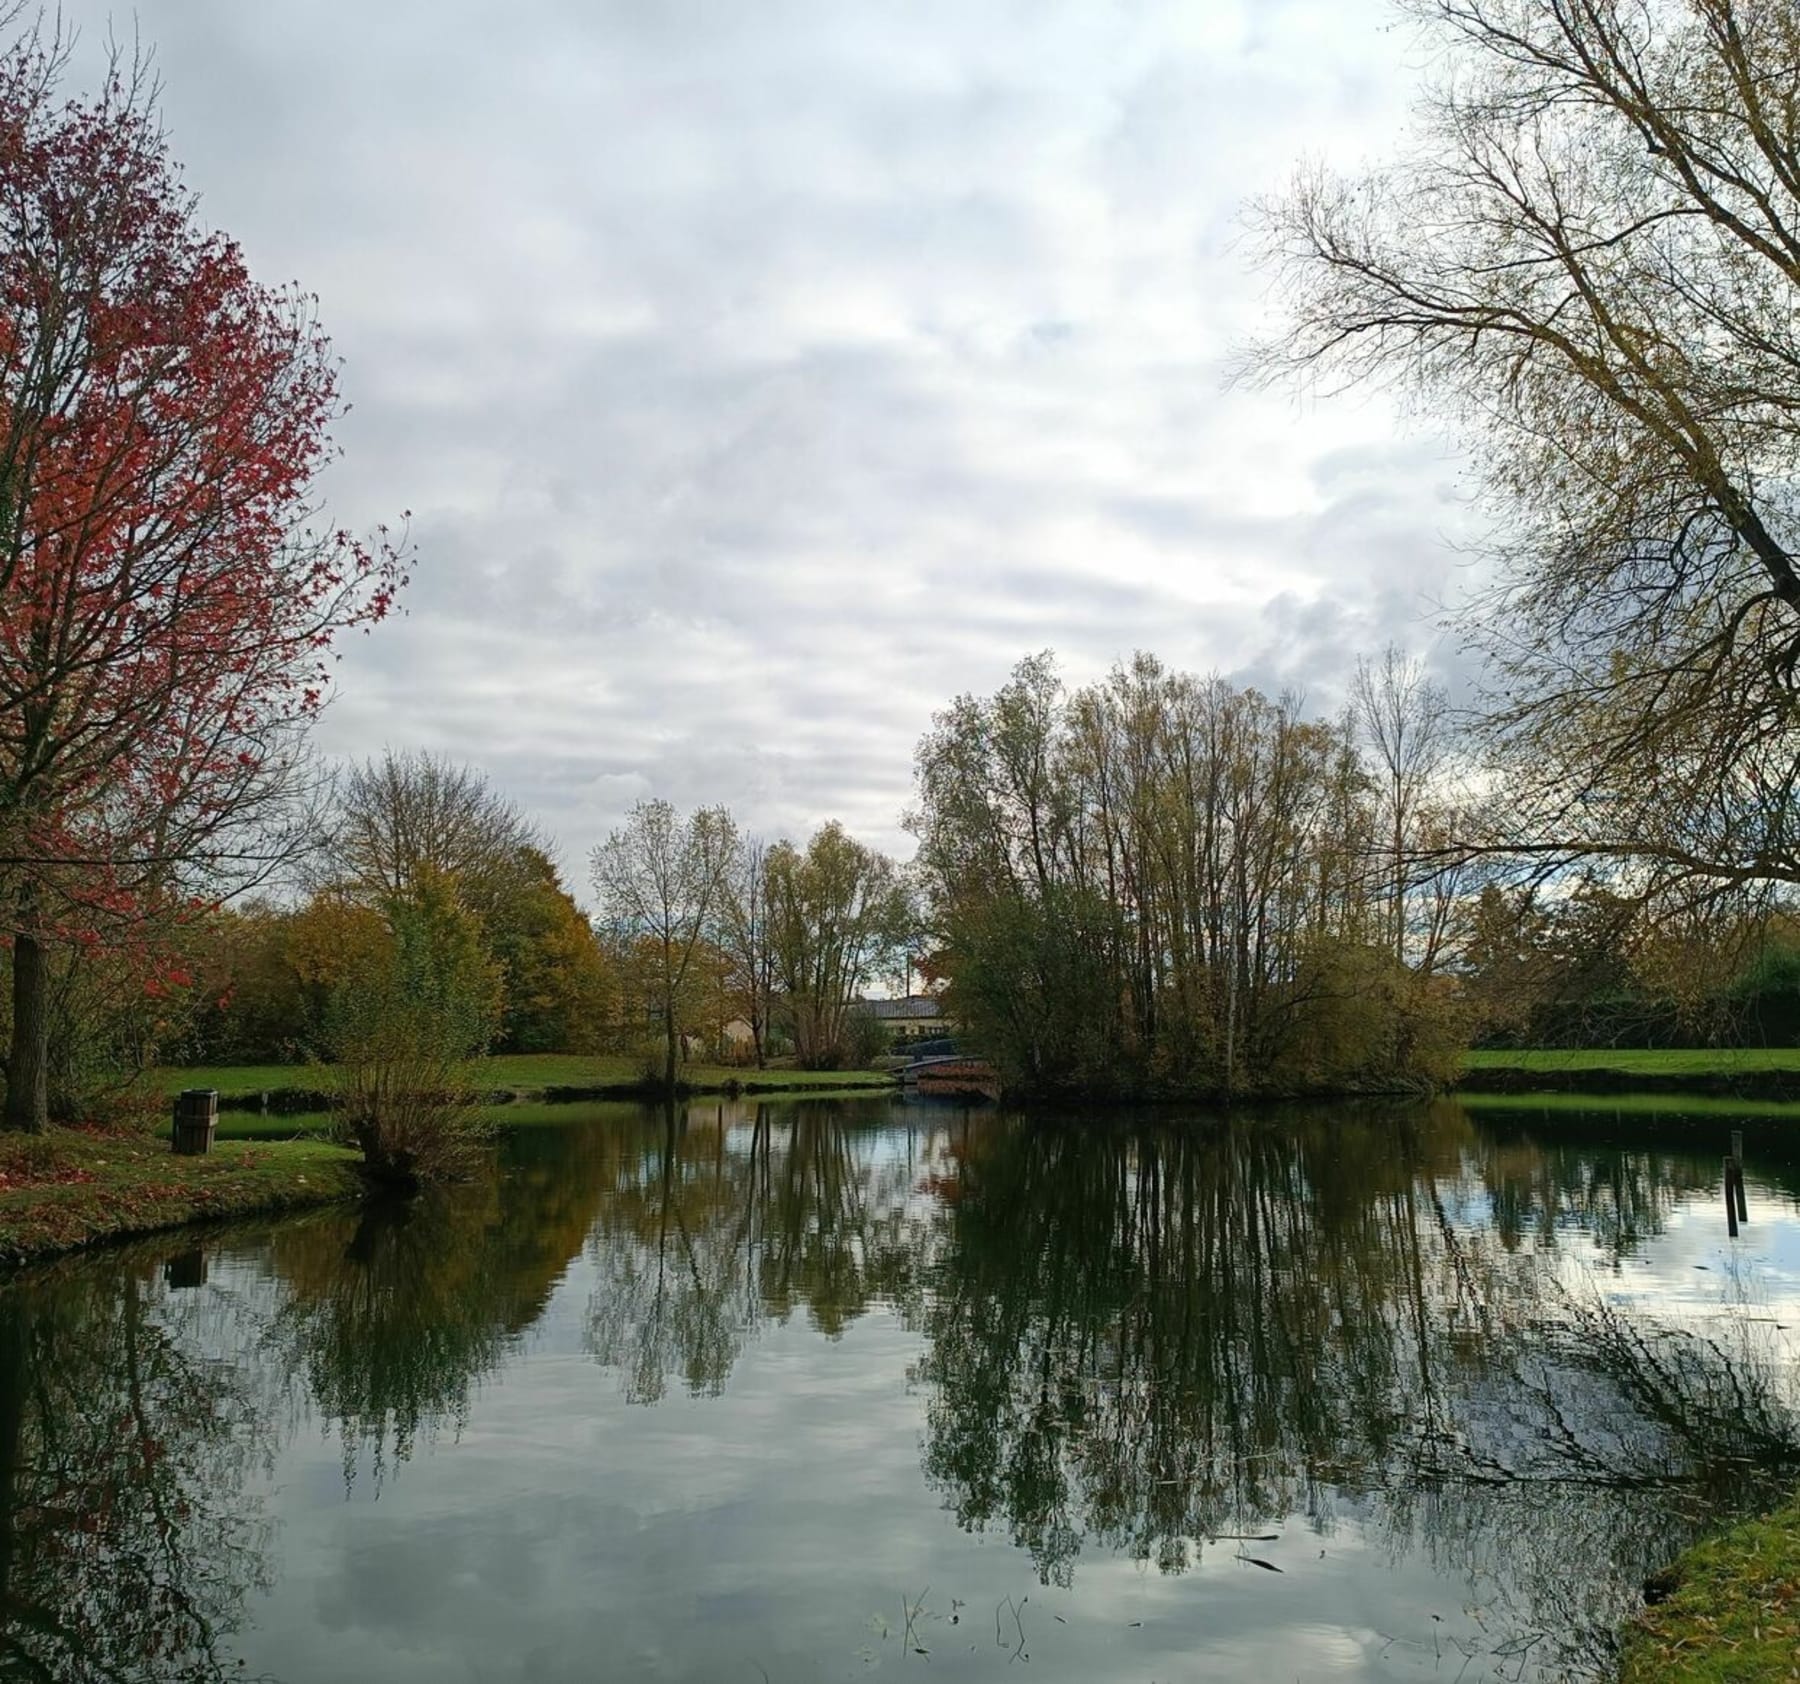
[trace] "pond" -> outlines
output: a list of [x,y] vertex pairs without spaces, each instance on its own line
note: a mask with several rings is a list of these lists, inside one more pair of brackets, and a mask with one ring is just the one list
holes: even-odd
[[[1099,1681],[1600,1678],[1643,1579],[1705,1528],[1800,1484],[1800,1174],[1766,1121],[1479,1117],[1451,1102],[1258,1113],[1007,1115],[881,1101],[590,1108],[503,1135],[492,1179],[407,1209],[336,1209],[69,1259],[0,1284],[0,1679],[466,1681],[980,1679]],[[1732,1125],[1749,1128],[1747,1225],[1728,1239],[1719,1165]]]

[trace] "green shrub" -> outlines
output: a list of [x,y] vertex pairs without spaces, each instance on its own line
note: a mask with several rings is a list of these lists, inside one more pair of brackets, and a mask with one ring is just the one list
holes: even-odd
[[382,1183],[404,1188],[466,1176],[481,1159],[486,1133],[478,1119],[471,1062],[485,1054],[496,1027],[498,980],[482,953],[478,926],[444,883],[427,880],[414,895],[387,908],[392,939],[389,951],[337,986],[327,1014],[341,1133],[362,1151],[366,1172]]
[[842,1065],[845,1069],[862,1070],[870,1068],[875,1060],[888,1052],[892,1044],[892,1037],[884,1024],[869,1011],[853,1010],[846,1016]]

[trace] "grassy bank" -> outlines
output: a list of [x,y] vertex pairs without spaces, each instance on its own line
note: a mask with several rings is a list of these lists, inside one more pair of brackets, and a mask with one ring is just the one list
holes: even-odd
[[[484,1090],[525,1100],[558,1094],[626,1097],[646,1090],[640,1063],[628,1056],[533,1055],[497,1055],[482,1062],[474,1079]],[[309,1096],[326,1092],[330,1081],[329,1068],[315,1065],[254,1065],[244,1066],[164,1067],[146,1073],[145,1082],[168,1096],[189,1087],[218,1089],[222,1104],[256,1103],[263,1094]],[[692,1093],[884,1090],[894,1085],[892,1075],[870,1071],[816,1071],[689,1065],[682,1068],[681,1081]]]
[[1462,1093],[1675,1093],[1750,1099],[1800,1101],[1800,1047],[1718,1049],[1488,1049],[1468,1052],[1456,1089]]
[[196,1221],[292,1208],[352,1196],[360,1191],[355,1154],[320,1140],[220,1144],[206,1157],[174,1156],[165,1137],[55,1129],[39,1136],[0,1136],[0,1263],[18,1263],[106,1239],[170,1228]]
[[[496,1131],[577,1126],[600,1119],[626,1121],[641,1118],[646,1102],[638,1098],[554,1102],[526,1099],[481,1109],[481,1119]],[[290,1140],[302,1137],[322,1138],[331,1132],[335,1119],[329,1111],[269,1112],[248,1109],[220,1111],[216,1141]],[[889,1090],[864,1086],[848,1088],[813,1087],[750,1097],[751,1101],[787,1106],[812,1101],[880,1101]],[[690,1116],[706,1116],[707,1095],[685,1102]]]
[[1465,1055],[1465,1068],[1472,1072],[1503,1069],[1545,1073],[1604,1070],[1633,1075],[1676,1075],[1723,1076],[1772,1072],[1800,1073],[1800,1047],[1710,1049],[1475,1049]]
[[1619,1684],[1767,1684],[1800,1676],[1800,1499],[1768,1517],[1745,1522],[1688,1552],[1672,1571],[1673,1593],[1641,1616],[1626,1633]]
[[1645,1092],[1523,1091],[1492,1092],[1459,1088],[1453,1096],[1469,1111],[1486,1116],[1569,1116],[1663,1117],[1715,1120],[1754,1118],[1800,1125],[1800,1101],[1665,1090]]

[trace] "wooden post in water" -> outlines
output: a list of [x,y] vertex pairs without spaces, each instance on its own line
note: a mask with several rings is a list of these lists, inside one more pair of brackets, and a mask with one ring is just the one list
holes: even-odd
[[1735,1130],[1731,1134],[1732,1150],[1731,1157],[1733,1172],[1736,1217],[1740,1223],[1747,1221],[1747,1209],[1743,1170],[1743,1131]]
[[1728,1156],[1724,1161],[1724,1184],[1728,1237],[1737,1238],[1739,1231],[1739,1226],[1735,1164]]
[[188,1089],[182,1091],[175,1100],[172,1145],[173,1152],[180,1155],[203,1155],[209,1152],[213,1143],[218,1105],[218,1091],[210,1089]]

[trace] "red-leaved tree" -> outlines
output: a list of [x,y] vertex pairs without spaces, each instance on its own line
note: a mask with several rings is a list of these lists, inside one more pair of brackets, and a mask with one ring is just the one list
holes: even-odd
[[141,73],[116,65],[96,97],[65,99],[66,42],[29,28],[0,55],[0,921],[12,940],[12,1024],[6,1067],[6,1126],[35,1130],[46,1123],[46,980],[56,944],[129,941],[175,907],[222,894],[269,858],[266,834],[289,797],[304,731],[323,701],[333,635],[382,618],[403,581],[399,553],[383,531],[369,544],[317,526],[316,478],[332,452],[328,429],[339,411],[335,363],[308,296],[254,283],[235,244],[203,227],[155,118],[155,91]]

